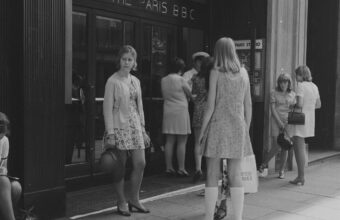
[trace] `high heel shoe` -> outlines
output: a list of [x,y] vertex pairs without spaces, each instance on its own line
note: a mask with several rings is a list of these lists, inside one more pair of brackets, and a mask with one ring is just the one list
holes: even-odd
[[305,182],[305,180],[303,179],[296,178],[295,180],[289,181],[289,183],[295,185],[299,186],[303,186]]
[[[128,205],[130,212],[131,212],[135,211],[133,212],[146,213],[150,213],[150,210],[146,208],[139,207],[129,202]],[[134,209],[137,211],[132,210]]]
[[117,206],[117,213],[120,215],[128,217],[131,216],[131,213],[127,210],[128,211],[120,210],[119,206]]

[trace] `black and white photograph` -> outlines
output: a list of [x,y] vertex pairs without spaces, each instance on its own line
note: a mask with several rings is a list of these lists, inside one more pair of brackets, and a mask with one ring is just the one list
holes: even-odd
[[0,220],[340,220],[340,0],[67,0],[0,0]]

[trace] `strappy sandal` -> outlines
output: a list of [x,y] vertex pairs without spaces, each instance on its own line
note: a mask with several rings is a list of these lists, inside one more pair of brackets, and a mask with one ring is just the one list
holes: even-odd
[[177,173],[178,176],[183,177],[189,177],[189,173],[187,171],[183,170],[178,170]]
[[171,169],[167,169],[165,172],[166,175],[169,176],[175,176],[177,174],[175,170]]

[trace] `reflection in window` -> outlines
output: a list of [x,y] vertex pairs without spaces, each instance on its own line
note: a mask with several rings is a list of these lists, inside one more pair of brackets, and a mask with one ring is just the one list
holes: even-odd
[[66,105],[66,127],[65,131],[66,133],[65,156],[66,164],[85,162],[88,158],[86,151],[85,131],[86,125],[86,112],[85,103],[86,99],[85,86],[88,64],[87,55],[88,51],[87,30],[87,16],[85,13],[73,12],[72,15],[72,45],[73,53],[72,64],[73,62],[72,71],[72,103]]
[[161,97],[161,91],[160,84],[161,78],[165,75],[168,68],[167,67],[169,57],[168,49],[167,44],[168,46],[168,33],[167,29],[160,27],[154,26],[152,29],[152,81],[152,85],[153,89],[152,94],[153,97]]

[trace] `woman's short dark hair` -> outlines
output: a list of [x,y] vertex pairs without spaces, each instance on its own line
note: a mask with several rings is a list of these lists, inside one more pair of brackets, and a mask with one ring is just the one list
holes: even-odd
[[2,134],[4,133],[5,135],[9,133],[9,126],[10,122],[8,118],[4,113],[0,112],[0,133]]
[[169,68],[169,70],[168,74],[173,73],[183,72],[185,68],[185,64],[184,60],[178,57],[175,57],[175,58],[171,60]]
[[280,74],[277,80],[277,83],[276,90],[282,92],[282,90],[280,86],[281,83],[284,82],[288,82],[287,92],[290,93],[291,91],[292,82],[290,81],[292,81],[290,75],[286,73],[281,73],[283,74]]

